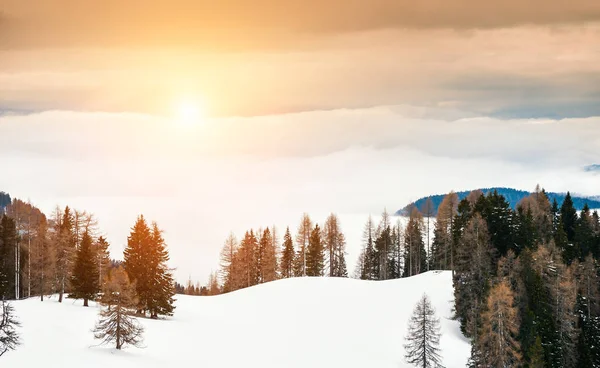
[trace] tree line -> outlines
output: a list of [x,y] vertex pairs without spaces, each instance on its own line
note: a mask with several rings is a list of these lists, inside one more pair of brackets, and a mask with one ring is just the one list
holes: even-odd
[[[9,204],[1,208],[0,229],[0,299],[7,318],[2,325],[4,331],[10,330],[15,337],[10,344],[1,343],[0,350],[4,347],[14,348],[18,339],[14,330],[15,323],[8,326],[8,318],[15,321],[12,306],[4,301],[39,296],[42,302],[46,296],[57,295],[60,303],[67,297],[83,300],[83,305],[87,307],[90,300],[96,300],[108,307],[109,312],[105,317],[125,321],[130,313],[157,319],[159,315],[172,315],[174,308],[175,283],[167,264],[169,257],[162,231],[155,222],[148,224],[143,216],[139,216],[128,237],[122,262],[111,260],[109,252],[109,242],[99,234],[98,225],[94,216],[86,212],[74,211],[68,206],[63,209],[57,207],[49,218],[35,206],[13,198]],[[108,331],[119,336],[116,340],[118,349],[127,340],[122,333],[127,324],[119,324],[119,328]],[[120,306],[123,313],[114,315],[114,305]],[[139,340],[137,335],[130,342]]]

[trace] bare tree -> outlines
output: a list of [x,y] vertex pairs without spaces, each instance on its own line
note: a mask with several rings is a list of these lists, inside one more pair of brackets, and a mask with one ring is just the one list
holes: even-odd
[[430,196],[428,197],[422,207],[421,212],[423,216],[427,218],[427,257],[428,255],[427,269],[429,272],[431,261],[432,255],[431,251],[430,234],[430,220],[434,213],[434,206]]
[[143,328],[131,314],[133,309],[137,306],[137,301],[135,297],[135,290],[131,284],[125,271],[120,267],[111,272],[102,297],[100,302],[107,307],[100,312],[100,318],[93,331],[96,339],[101,339],[103,344],[116,343],[116,349],[121,349],[126,345],[140,346],[142,340]]
[[424,294],[414,309],[413,314],[409,322],[409,330],[406,339],[407,343],[404,345],[406,352],[405,357],[408,363],[421,368],[442,368],[439,344],[441,334],[439,320],[435,315],[435,311],[427,295]]
[[11,304],[3,300],[0,303],[2,314],[0,317],[0,356],[4,355],[8,350],[13,350],[20,344],[19,337],[17,333],[16,329],[20,324],[16,319],[14,315],[14,309]]

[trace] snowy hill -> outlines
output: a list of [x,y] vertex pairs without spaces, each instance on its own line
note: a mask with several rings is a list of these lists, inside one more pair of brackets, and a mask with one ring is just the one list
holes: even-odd
[[42,302],[38,298],[15,302],[16,312],[22,323],[21,334],[24,345],[0,358],[1,367],[87,368],[180,367],[255,367],[266,368],[299,367],[390,368],[409,367],[404,361],[404,340],[408,320],[415,304],[426,289],[441,321],[442,331],[441,345],[444,365],[449,368],[465,367],[470,351],[470,345],[460,332],[458,323],[450,319],[452,315],[453,292],[450,272],[430,272],[410,278],[378,282],[347,279],[313,278],[286,279],[215,297],[197,297],[178,295],[174,317],[164,320],[140,320],[146,329],[143,349],[133,348],[117,351],[107,346],[97,346],[91,331],[97,318],[98,306],[83,308],[80,301],[69,300],[60,305],[55,298]]

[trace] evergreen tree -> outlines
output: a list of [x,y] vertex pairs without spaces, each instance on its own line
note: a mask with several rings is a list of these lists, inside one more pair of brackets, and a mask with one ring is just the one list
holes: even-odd
[[288,226],[284,235],[283,250],[280,265],[282,278],[289,278],[294,276],[293,264],[294,258],[294,247],[289,228]]
[[[422,215],[426,218],[426,240],[427,238],[426,246],[428,257],[431,257],[432,254],[430,236],[431,232],[430,227],[430,222],[431,218],[434,214],[434,208],[433,203],[430,196],[428,197],[422,207],[421,210]],[[430,270],[432,262],[428,260],[427,266],[427,270]]]
[[568,242],[574,242],[575,238],[578,216],[571,197],[570,192],[568,192],[564,200],[560,210],[560,218],[562,222],[563,228],[566,234]]
[[544,352],[542,346],[540,337],[536,336],[535,342],[532,346],[529,353],[529,361],[528,368],[544,368],[545,365],[544,360]]
[[435,314],[435,310],[431,304],[429,299],[425,293],[416,306],[409,322],[408,334],[406,338],[406,344],[404,345],[406,352],[405,357],[408,363],[416,367],[425,368],[443,368],[439,351],[440,331],[439,320]]
[[150,312],[150,318],[157,318],[160,314],[171,315],[174,309],[173,305],[174,285],[171,273],[167,266],[169,258],[161,231],[155,222],[151,231],[143,216],[139,216],[128,238],[128,244],[124,252],[124,268],[131,280],[135,283],[138,301],[138,313]]
[[79,248],[77,249],[75,262],[71,282],[72,290],[70,297],[84,300],[84,307],[88,307],[88,299],[95,299],[99,291],[99,269],[96,256],[92,247],[92,240],[90,234],[86,231],[82,234],[82,239]]
[[69,207],[66,206],[61,218],[60,212],[57,210],[55,222],[56,222],[56,228],[55,232],[56,236],[55,240],[56,252],[56,273],[58,285],[59,302],[62,302],[64,293],[68,290],[68,282],[70,278],[72,267],[73,255],[76,249],[76,241],[73,229],[73,215]]
[[330,277],[343,277],[347,276],[347,273],[345,261],[345,244],[346,242],[345,237],[341,230],[338,217],[334,214],[330,214],[327,219],[323,231],[323,241],[328,263],[328,273]]
[[21,343],[16,329],[21,324],[16,319],[12,305],[4,300],[3,299],[0,303],[1,314],[0,317],[0,357],[10,350],[14,350]]
[[15,298],[15,281],[14,272],[16,268],[15,263],[15,253],[18,245],[17,240],[17,234],[15,221],[4,214],[0,221],[0,298],[2,300]]
[[323,245],[321,239],[321,231],[318,225],[315,225],[315,228],[312,230],[308,247],[306,255],[306,270],[307,276],[322,276],[324,269],[324,262]]
[[100,311],[100,318],[94,330],[94,335],[96,339],[100,339],[105,344],[114,342],[119,350],[128,345],[139,346],[142,341],[143,328],[134,317],[130,316],[130,310],[138,305],[135,295],[135,289],[130,283],[126,272],[122,268],[118,268],[111,271],[100,302],[107,308]]

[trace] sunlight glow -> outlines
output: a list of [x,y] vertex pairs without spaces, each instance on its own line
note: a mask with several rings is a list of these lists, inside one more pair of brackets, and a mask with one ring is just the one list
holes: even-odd
[[183,101],[178,104],[176,111],[177,116],[180,123],[186,125],[193,125],[202,124],[205,118],[205,110],[203,104],[199,101]]

